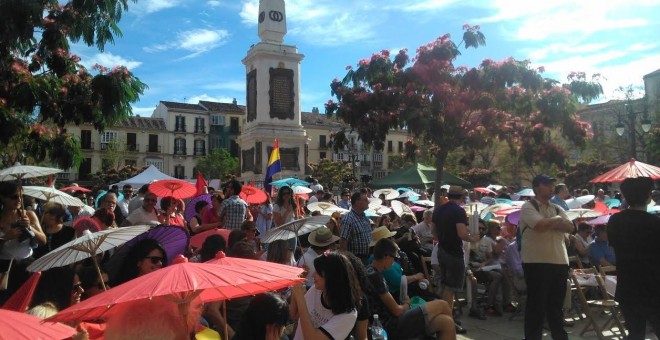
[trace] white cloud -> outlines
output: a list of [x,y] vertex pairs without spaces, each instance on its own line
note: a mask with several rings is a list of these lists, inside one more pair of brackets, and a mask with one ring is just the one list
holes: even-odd
[[207,6],[212,7],[217,7],[221,6],[221,2],[216,0],[210,0],[212,1],[207,1]]
[[242,81],[229,81],[211,84],[206,85],[202,86],[202,88],[210,90],[222,90],[241,91],[245,91],[246,89],[246,85],[244,80]]
[[180,2],[180,0],[141,0],[131,6],[130,5],[131,12],[135,12],[139,15],[142,13],[150,14],[153,13],[170,8],[176,7]]
[[411,12],[420,12],[432,10],[436,10],[444,8],[457,2],[456,0],[432,0],[410,1],[402,1],[396,0],[393,4],[388,6],[386,5],[383,9],[392,10],[399,10]]
[[[186,103],[195,104],[196,104],[200,101],[208,101],[226,103],[230,103],[233,101],[234,97],[222,96],[211,96],[207,94],[202,94],[200,95],[196,95],[185,100]],[[240,101],[239,104],[240,106]]]
[[657,45],[659,44],[651,43],[634,43],[636,44],[632,44],[628,49],[630,51],[638,52],[653,49],[659,46]]
[[230,35],[228,31],[224,30],[198,29],[189,30],[190,31],[179,32],[177,35],[177,39],[163,44],[146,47],[143,49],[148,52],[156,52],[174,49],[186,50],[192,53],[182,58],[184,59],[191,58],[225,44],[227,39]]
[[139,67],[142,63],[142,62],[130,60],[124,58],[120,56],[114,55],[110,53],[99,53],[90,58],[86,59],[81,59],[81,64],[90,70],[93,65],[98,64],[106,67],[111,68],[115,66],[124,66],[130,70],[133,70]]
[[611,46],[611,43],[596,43],[579,45],[579,44],[556,43],[534,50],[529,53],[529,57],[532,61],[543,60],[548,57],[556,58],[557,55],[572,54],[577,54],[595,52],[601,51]]

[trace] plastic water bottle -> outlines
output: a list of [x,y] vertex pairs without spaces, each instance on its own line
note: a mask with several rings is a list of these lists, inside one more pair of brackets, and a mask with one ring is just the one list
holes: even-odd
[[373,317],[373,321],[371,329],[372,335],[372,339],[375,340],[387,340],[388,338],[387,333],[380,322],[378,314],[374,314]]

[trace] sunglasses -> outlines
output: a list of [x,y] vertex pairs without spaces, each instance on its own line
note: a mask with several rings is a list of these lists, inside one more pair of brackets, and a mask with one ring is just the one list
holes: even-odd
[[164,263],[164,258],[162,257],[156,256],[153,256],[149,257],[145,257],[145,259],[149,259],[150,260],[152,264]]
[[82,285],[81,283],[77,283],[72,286],[72,291],[77,291],[81,289],[82,289]]

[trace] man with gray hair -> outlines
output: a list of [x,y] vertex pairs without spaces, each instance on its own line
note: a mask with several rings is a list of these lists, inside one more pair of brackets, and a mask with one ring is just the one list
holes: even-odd
[[559,206],[565,210],[566,211],[570,209],[565,201],[565,200],[569,195],[569,191],[566,184],[562,183],[560,183],[555,185],[554,194],[550,200],[550,202],[555,204]]
[[431,252],[433,249],[433,244],[434,236],[433,232],[434,226],[432,221],[433,213],[433,208],[423,211],[423,220],[419,223],[412,227],[412,228],[420,239],[421,247]]

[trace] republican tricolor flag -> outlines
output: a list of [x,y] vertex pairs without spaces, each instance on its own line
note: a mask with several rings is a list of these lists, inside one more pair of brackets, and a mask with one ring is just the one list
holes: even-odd
[[271,191],[271,184],[273,175],[281,171],[281,165],[278,139],[276,137],[274,144],[274,146],[272,150],[269,158],[268,165],[264,182],[264,188],[267,193]]

